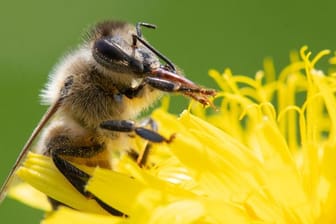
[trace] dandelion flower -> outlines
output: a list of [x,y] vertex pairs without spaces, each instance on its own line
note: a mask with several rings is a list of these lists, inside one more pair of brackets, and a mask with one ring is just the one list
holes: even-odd
[[[336,77],[332,71],[328,74],[316,68],[316,63],[324,56],[330,53],[327,49],[313,57],[304,46],[300,52],[291,54],[291,63],[276,76],[271,59],[265,60],[263,71],[258,72],[254,78],[232,74],[228,68],[223,74],[213,70],[209,73],[221,89],[215,101],[218,110],[205,109],[195,103],[191,103],[190,107],[179,116],[172,115],[162,108],[155,110],[152,115],[160,127],[159,132],[166,136],[176,133],[176,138],[170,144],[155,144],[151,149],[147,166],[141,168],[128,156],[121,156],[114,170],[79,167],[92,176],[87,185],[86,189],[110,206],[119,210],[128,215],[124,217],[115,217],[109,214],[93,200],[84,197],[75,190],[56,169],[50,159],[41,155],[30,153],[25,163],[17,173],[19,177],[39,191],[67,205],[52,212],[43,202],[42,195],[29,200],[21,193],[26,187],[13,188],[10,195],[47,211],[43,224],[61,223],[237,223],[334,223],[336,219],[334,211],[336,204],[336,175],[335,171],[336,157]],[[142,139],[135,139],[132,147],[140,151],[144,146]],[[330,65],[336,64],[335,56],[330,59]]]

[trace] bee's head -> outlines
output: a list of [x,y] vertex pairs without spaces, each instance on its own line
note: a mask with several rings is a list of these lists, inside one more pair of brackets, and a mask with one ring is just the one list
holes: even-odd
[[147,74],[152,70],[160,67],[160,61],[154,52],[138,41],[135,44],[133,35],[136,35],[136,28],[129,24],[123,22],[107,21],[96,25],[89,34],[89,41],[93,57],[95,61],[106,69],[115,72],[131,74],[134,74],[138,76],[143,76]]

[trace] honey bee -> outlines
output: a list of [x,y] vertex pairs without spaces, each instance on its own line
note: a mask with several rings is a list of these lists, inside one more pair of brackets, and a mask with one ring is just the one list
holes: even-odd
[[[114,215],[126,215],[121,212],[107,205],[89,192],[85,191],[85,186],[90,176],[74,166],[71,162],[111,169],[110,151],[123,149],[129,133],[133,133],[150,142],[170,142],[172,138],[166,138],[161,135],[153,128],[147,128],[147,124],[138,124],[134,121],[143,110],[149,107],[162,96],[164,92],[180,93],[197,101],[204,105],[210,105],[209,97],[216,95],[214,90],[202,88],[183,76],[172,62],[148,43],[142,36],[141,27],[155,28],[155,25],[146,23],[137,23],[135,26],[124,22],[116,21],[105,21],[95,25],[88,33],[84,43],[61,60],[50,75],[50,79],[42,93],[42,100],[50,106],[24,146],[19,156],[0,191],[0,201],[4,198],[8,187],[16,171],[25,157],[36,137],[40,136],[36,148],[40,153],[50,157],[57,168],[64,176],[81,194],[94,199],[106,210]],[[53,206],[58,206],[57,201],[50,199]]]

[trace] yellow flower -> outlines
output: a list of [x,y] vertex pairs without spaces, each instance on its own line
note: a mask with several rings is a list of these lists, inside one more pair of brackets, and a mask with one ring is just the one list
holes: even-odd
[[[336,203],[336,101],[335,97],[336,79],[333,70],[328,74],[316,69],[316,63],[330,51],[323,51],[312,58],[311,53],[307,53],[307,47],[303,47],[299,55],[295,52],[291,54],[291,63],[279,75],[275,74],[272,61],[267,58],[263,71],[258,72],[254,78],[233,75],[229,69],[220,74],[216,71],[210,71],[210,75],[218,84],[221,89],[215,102],[218,106],[217,110],[205,109],[194,103],[178,117],[170,114],[161,108],[153,112],[152,117],[157,121],[160,128],[159,132],[166,136],[176,133],[176,137],[170,144],[153,144],[149,157],[148,166],[141,168],[129,157],[123,155],[113,171],[96,168],[79,167],[93,176],[85,188],[110,206],[124,212],[129,217],[114,217],[103,210],[94,200],[85,198],[74,189],[57,170],[49,158],[31,153],[23,166],[17,173],[23,180],[42,192],[69,206],[53,211],[47,205],[43,205],[40,196],[30,198],[18,193],[28,188],[20,186],[13,188],[11,195],[21,200],[48,211],[43,224],[59,223],[242,223],[335,223],[336,217],[334,210]],[[144,147],[144,142],[136,138],[132,147],[139,150]],[[330,59],[331,65],[336,64],[336,56]]]

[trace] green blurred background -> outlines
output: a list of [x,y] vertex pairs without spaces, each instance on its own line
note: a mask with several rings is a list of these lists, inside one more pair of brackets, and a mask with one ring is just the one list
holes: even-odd
[[[170,0],[156,1],[152,0],[130,1],[126,0],[120,1],[111,0],[97,1],[41,1],[7,1],[1,0],[0,7],[0,93],[1,100],[0,133],[0,183],[5,178],[23,145],[46,108],[40,105],[38,95],[47,79],[47,74],[62,55],[78,44],[85,28],[94,23],[103,19],[119,19],[131,22],[144,21],[158,24],[157,31],[144,30],[144,34],[151,43],[183,69],[190,79],[207,86],[216,87],[207,74],[209,68],[214,68],[220,71],[227,67],[231,68],[235,74],[243,74],[252,75],[262,67],[262,60],[267,56],[274,57],[277,72],[288,63],[289,50],[298,49],[306,43],[314,53],[325,48],[333,50],[336,48],[335,13],[336,1],[297,1],[293,0],[273,1],[266,0],[244,1],[240,0],[194,1]],[[7,198],[0,207],[0,223],[38,223],[44,214]],[[174,111],[180,111],[188,105],[179,97],[174,104]]]

